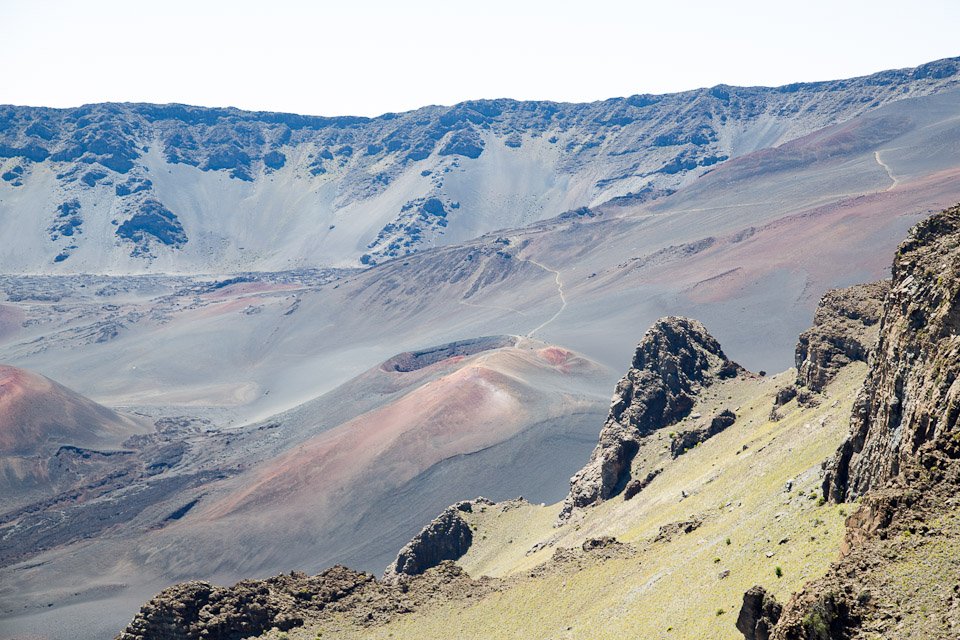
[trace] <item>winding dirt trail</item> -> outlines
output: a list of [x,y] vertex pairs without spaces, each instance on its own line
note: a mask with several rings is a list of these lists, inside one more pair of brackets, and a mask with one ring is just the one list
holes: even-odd
[[552,316],[526,334],[526,337],[531,338],[538,332],[553,322],[565,309],[567,305],[567,301],[563,289],[563,283],[560,272],[554,269],[548,267],[530,258],[525,258],[526,261],[546,271],[554,274],[558,294],[561,301],[561,306]]
[[892,183],[885,191],[890,191],[896,187],[899,183],[899,179],[895,177],[890,167],[881,159],[880,155],[880,151],[875,151],[875,157],[876,161],[886,172]]

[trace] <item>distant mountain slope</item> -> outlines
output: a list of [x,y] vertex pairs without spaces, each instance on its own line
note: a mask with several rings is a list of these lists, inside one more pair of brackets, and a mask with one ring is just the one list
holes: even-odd
[[41,375],[11,366],[0,365],[0,509],[8,510],[65,489],[82,478],[97,474],[101,467],[124,467],[127,452],[123,450],[122,443],[127,438],[146,429],[146,425],[94,402]]
[[14,106],[0,107],[0,234],[19,239],[0,248],[0,269],[9,272],[203,272],[369,264],[439,244],[462,242],[493,230],[524,225],[571,209],[615,199],[636,203],[672,192],[728,159],[777,145],[901,99],[939,92],[959,85],[960,59],[946,59],[911,69],[884,72],[855,79],[764,88],[716,87],[660,96],[640,95],[586,104],[484,100],[369,118],[329,118],[172,105],[101,104],[63,110]]
[[[608,372],[590,360],[563,348],[521,336],[490,336],[397,354],[331,391],[261,422],[229,429],[183,415],[157,419],[155,432],[126,440],[123,453],[108,457],[99,451],[69,451],[49,465],[82,470],[41,495],[13,492],[19,503],[0,512],[0,628],[42,630],[53,638],[104,638],[123,625],[135,603],[175,579],[218,575],[228,579],[346,561],[368,569],[381,569],[426,520],[461,495],[484,493],[500,500],[523,493],[534,499],[551,501],[562,496],[565,482],[589,451],[606,403]],[[65,598],[78,607],[68,631],[52,630],[41,618],[58,616],[45,605]]]
[[0,365],[0,455],[37,455],[47,448],[65,445],[88,446],[118,446],[122,440],[138,430],[136,423],[40,375],[10,366]]

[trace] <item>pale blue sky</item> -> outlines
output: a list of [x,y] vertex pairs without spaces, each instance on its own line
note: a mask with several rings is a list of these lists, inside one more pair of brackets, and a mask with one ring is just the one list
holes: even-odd
[[609,0],[571,1],[352,0],[345,2],[214,0],[0,0],[0,35],[4,64],[0,103],[65,106],[104,101],[178,102],[328,115],[370,115],[468,99],[501,97],[582,101],[639,93],[659,93],[719,84],[773,84],[854,76],[959,55],[960,2],[956,0],[871,1],[809,0],[805,2],[676,0],[655,2]]

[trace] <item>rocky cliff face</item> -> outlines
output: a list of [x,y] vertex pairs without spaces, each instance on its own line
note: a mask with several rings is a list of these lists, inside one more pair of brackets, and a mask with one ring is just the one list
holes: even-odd
[[893,284],[885,305],[875,357],[855,406],[851,422],[851,433],[829,466],[824,485],[826,496],[839,501],[852,499],[899,476],[908,479],[926,469],[937,468],[960,457],[960,431],[957,424],[960,413],[960,260],[960,207],[954,207],[915,226],[898,250],[893,269]]
[[797,385],[819,393],[835,376],[839,369],[853,361],[865,361],[877,338],[879,321],[884,299],[890,287],[888,280],[833,290],[824,295],[816,309],[812,327],[800,335],[795,354],[797,373]]
[[748,590],[744,595],[743,604],[736,623],[736,627],[744,636],[745,640],[769,640],[770,634],[782,614],[782,605],[777,602],[775,598],[762,587],[756,586]]
[[805,586],[789,600],[770,638],[781,640],[869,637],[955,637],[960,630],[960,605],[955,566],[960,547],[960,452],[958,424],[960,413],[960,207],[953,207],[915,226],[894,260],[892,286],[884,304],[877,347],[871,358],[869,372],[852,411],[850,434],[826,469],[824,496],[840,502],[860,497],[860,507],[846,519],[847,531],[839,560],[825,576]]
[[733,377],[744,371],[741,367],[727,358],[718,343],[700,322],[682,317],[668,317],[657,321],[647,332],[637,347],[630,369],[617,385],[608,417],[601,431],[599,441],[588,462],[571,480],[571,490],[564,502],[560,518],[564,522],[577,509],[597,503],[610,497],[629,480],[630,463],[639,446],[639,440],[656,430],[674,423],[688,415],[694,404],[694,396],[701,387],[710,385],[714,380]]

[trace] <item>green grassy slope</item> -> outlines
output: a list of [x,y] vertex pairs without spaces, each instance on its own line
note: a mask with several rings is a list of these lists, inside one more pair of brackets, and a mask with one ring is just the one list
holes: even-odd
[[[474,578],[486,575],[502,579],[501,587],[484,596],[461,602],[444,602],[398,618],[383,626],[363,628],[347,617],[289,632],[289,638],[341,637],[386,638],[741,638],[733,625],[745,590],[760,582],[782,600],[810,579],[823,574],[838,552],[847,505],[820,505],[814,494],[820,483],[820,463],[832,454],[847,431],[851,404],[866,370],[860,363],[846,367],[829,387],[819,407],[798,407],[795,400],[780,408],[781,420],[768,419],[775,389],[792,381],[792,371],[770,378],[737,379],[712,386],[699,400],[693,412],[701,422],[723,408],[733,408],[739,416],[734,426],[672,461],[669,456],[669,434],[699,422],[692,417],[649,438],[635,460],[635,476],[662,466],[663,472],[631,501],[618,496],[558,529],[554,525],[560,505],[539,506],[517,501],[487,507],[468,516],[475,531],[473,547],[459,562]],[[584,539],[612,535],[630,547],[608,557],[579,551]],[[661,526],[696,519],[703,523],[694,531],[655,541]],[[573,547],[572,561],[551,560],[555,550]]]

